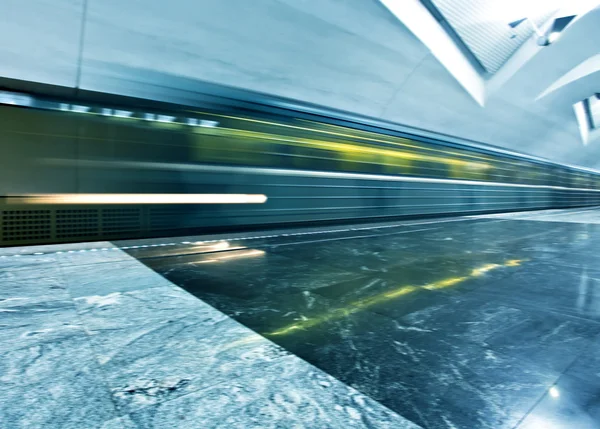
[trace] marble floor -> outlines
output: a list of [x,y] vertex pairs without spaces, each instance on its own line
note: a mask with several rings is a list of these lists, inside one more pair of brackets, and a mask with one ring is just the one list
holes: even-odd
[[347,226],[143,240],[0,249],[0,428],[416,428],[447,429],[504,428],[575,429],[600,428],[600,209],[575,209]]

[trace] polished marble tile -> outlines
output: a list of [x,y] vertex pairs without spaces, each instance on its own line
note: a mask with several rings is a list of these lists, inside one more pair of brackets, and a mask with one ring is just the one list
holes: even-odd
[[9,269],[14,270],[32,270],[47,265],[56,264],[56,256],[51,254],[44,254],[40,255],[30,254],[18,254],[2,257],[0,255],[0,270],[5,270]]
[[0,256],[0,282],[9,281],[16,279],[35,278],[60,277],[60,271],[54,255],[48,254],[39,255],[29,254],[17,254],[19,256],[11,255],[4,257]]
[[454,296],[444,299],[432,300],[429,306],[406,314],[396,319],[406,331],[427,332],[440,338],[453,339],[480,344],[484,344],[486,339],[497,333],[519,324],[529,319],[529,315],[526,311],[500,304],[496,302],[477,298],[468,294],[464,296]]
[[[272,297],[264,296],[247,299],[216,293],[204,293],[200,291],[193,292],[203,300],[246,326],[262,335],[266,335],[286,329],[298,329],[300,336],[304,332],[311,336],[313,342],[316,338],[314,330],[309,330],[302,325],[303,321],[318,322],[323,322],[333,328],[343,317],[335,313],[336,307],[328,300],[316,294],[307,291],[300,293],[290,293],[281,297],[275,306]],[[322,341],[327,342],[326,337]]]
[[[299,236],[268,239],[256,245],[256,258],[218,258],[222,255],[236,255],[232,252],[141,259],[145,263],[194,295],[316,367],[425,428],[514,428],[567,369],[575,374],[588,372],[596,364],[591,351],[600,332],[600,324],[594,319],[597,271],[592,264],[600,233],[578,224],[552,223],[522,220],[484,221],[436,225],[400,235],[402,228],[370,230],[359,238],[354,238],[355,231],[337,232],[329,238]],[[586,312],[574,313],[577,298]],[[187,395],[160,404],[183,400]],[[152,405],[140,411],[151,413]]]
[[263,232],[235,233],[214,235],[170,238],[151,240],[127,240],[115,242],[117,246],[126,250],[132,256],[138,259],[169,257],[190,255],[191,256],[238,248],[265,249],[284,248],[288,246],[295,246],[299,243],[313,244],[318,243],[334,243],[340,241],[352,240],[366,236],[372,235],[373,226],[360,230],[335,227],[331,229],[325,228],[318,229],[304,228],[297,230],[284,230]]
[[[431,332],[423,329],[409,329],[380,319],[376,324],[373,315],[364,315],[366,319],[356,324],[361,327],[352,334],[350,324],[345,325],[347,332],[343,339],[308,349],[306,345],[313,346],[301,336],[297,337],[299,344],[294,352],[323,370],[424,427],[438,428],[471,427],[508,428],[514,426],[519,419],[535,402],[541,393],[557,378],[558,374],[520,358],[495,352],[489,348]],[[370,329],[365,329],[366,323],[371,323]]]
[[450,384],[433,410],[422,404],[420,411],[415,409],[414,414],[422,416],[424,426],[434,428],[486,428],[490,429],[513,428],[536,403],[539,398],[558,378],[558,373],[551,372],[531,362],[492,351],[488,348],[475,349],[467,347],[464,352],[452,355],[455,367],[454,372],[460,373],[463,377]]
[[94,295],[76,298],[74,302],[79,316],[88,331],[93,333],[138,327],[155,323],[165,323],[183,318],[196,312],[215,312],[211,307],[178,287],[170,285],[160,287],[121,292],[115,292],[105,295]]
[[562,375],[556,383],[547,389],[540,403],[536,405],[518,427],[518,429],[536,429],[540,428],[563,429],[596,429],[600,428],[600,385],[596,382],[566,375]]
[[486,284],[474,293],[484,299],[492,299],[504,304],[519,307],[555,312],[569,316],[600,322],[600,266],[590,267],[586,265],[581,267],[560,265],[553,262],[544,262],[530,261],[523,264],[523,268],[514,272],[509,278],[501,280],[495,283]]
[[214,253],[209,255],[187,255],[189,256],[143,261],[174,283],[179,285],[192,292],[196,287],[208,292],[213,291],[218,293],[247,298],[268,294],[291,293],[321,287],[356,277],[356,275],[337,268],[316,266],[300,259],[287,258],[265,251],[252,249]]
[[[448,391],[445,398],[446,406],[442,415],[449,416],[457,427],[513,428],[534,405],[538,399],[558,377],[558,373],[549,371],[535,363],[528,362],[522,359],[505,356],[487,349],[484,356],[479,356],[468,364],[473,372],[467,379],[467,383]],[[490,360],[495,361],[490,366]]]
[[66,281],[69,292],[73,297],[78,297],[94,295],[107,295],[114,292],[120,292],[164,286],[168,286],[172,284],[162,277],[138,262],[134,260],[111,263],[103,263],[84,265],[66,266],[62,267],[62,272]]
[[56,278],[62,278],[62,273],[58,264],[40,264],[25,268],[10,268],[0,269],[0,282],[12,281],[15,280],[19,281],[25,279],[33,279]]
[[342,283],[315,290],[314,293],[328,298],[332,302],[329,311],[346,312],[354,312],[367,311],[399,320],[403,317],[413,312],[445,305],[452,302],[454,296],[444,291],[428,290],[420,285],[427,283],[415,284],[394,281],[374,277]]
[[88,341],[84,334],[67,338],[44,342],[34,346],[5,351],[0,354],[0,426],[4,428],[22,428],[75,429],[100,427],[104,422],[116,417],[116,411]]
[[600,386],[600,336],[598,336],[587,349],[585,349],[567,370],[565,374],[581,379],[593,384]]
[[30,305],[30,304],[56,300],[68,300],[70,297],[67,291],[65,282],[62,277],[57,276],[55,277],[29,278],[18,277],[11,279],[6,279],[1,281],[0,290],[0,308],[18,305]]
[[[423,272],[440,272],[454,264],[458,270],[460,263],[465,267],[475,264],[501,263],[511,259],[552,258],[554,254],[545,254],[534,249],[521,250],[530,246],[528,237],[517,231],[512,235],[504,233],[501,240],[483,240],[479,243],[472,240],[462,241],[453,239],[453,231],[435,230],[395,237],[384,234],[377,238],[365,238],[353,241],[351,247],[346,243],[334,242],[303,244],[281,248],[273,245],[268,251],[281,255],[309,261],[320,266],[331,266],[354,272],[367,273],[382,272],[398,276],[403,271],[413,270]],[[489,234],[498,234],[495,230]],[[548,234],[547,230],[540,233]]]
[[[344,269],[349,267],[354,270],[362,266],[357,264],[357,259],[368,268],[370,264],[380,261],[387,263],[389,258],[413,260],[417,255],[419,242],[418,237],[435,228],[414,228],[407,230],[401,229],[390,234],[389,230],[377,233],[369,232],[361,238],[346,240],[339,239],[333,240],[317,240],[296,238],[292,237],[283,245],[273,244],[269,249],[274,253],[315,263],[323,263],[327,265],[339,266]],[[356,234],[352,232],[345,235],[352,238]]]
[[239,248],[240,250],[249,246],[253,248],[267,246],[266,240],[225,240],[193,242],[184,240],[186,244],[165,240],[165,243],[157,244],[150,244],[145,247],[133,244],[131,242],[117,243],[119,246],[124,245],[124,249],[133,257],[139,260],[154,258],[175,257],[179,256],[183,257],[188,256],[192,258],[196,255],[211,253]]
[[[492,305],[482,308],[480,301],[462,302],[456,297],[445,296],[441,301],[430,300],[427,310],[409,312],[413,317],[401,323],[364,309],[340,306],[339,296],[331,293],[327,299],[320,295],[318,290],[295,294],[287,294],[276,302],[269,298],[244,299],[196,290],[196,294],[244,324],[344,382],[349,384],[421,424],[442,428],[443,420],[438,421],[439,413],[424,414],[424,409],[439,411],[448,407],[445,392],[459,382],[473,395],[487,396],[464,379],[478,379],[472,373],[472,361],[493,359],[495,365],[510,361],[495,372],[496,382],[507,388],[496,397],[496,402],[486,403],[489,427],[500,421],[508,427],[515,422],[515,414],[498,413],[500,399],[510,391],[514,399],[519,379],[532,372],[536,374],[537,383],[530,379],[518,388],[544,389],[556,379],[557,375],[544,369],[537,370],[533,364],[522,365],[520,358],[505,357],[484,347],[483,340],[507,323],[517,324],[525,318],[522,311],[508,308],[496,308]],[[491,393],[496,387],[492,378],[485,387]],[[494,365],[488,364],[478,372],[491,371]],[[508,366],[511,370],[512,384],[508,386]],[[463,421],[458,413],[451,418]],[[527,398],[519,397],[519,401],[527,403]],[[363,287],[368,282],[363,279]]]
[[564,371],[591,345],[600,332],[600,324],[588,322],[584,320],[570,318],[558,314],[545,312],[529,312],[529,318],[516,325],[506,327],[485,340],[491,348],[513,356],[526,358],[554,371]]
[[156,288],[99,297],[87,297],[76,300],[80,314],[106,376],[113,397],[121,413],[131,412],[142,407],[173,399],[208,386],[235,378],[248,371],[259,371],[287,353],[255,333],[245,328],[222,313],[175,288]]
[[38,302],[23,302],[16,304],[10,301],[0,302],[0,353],[46,343],[50,343],[66,339],[84,334],[72,301],[68,300],[53,300]]
[[107,382],[111,389],[113,398],[121,412],[127,413],[146,406],[170,400],[218,383],[234,379],[247,372],[260,373],[263,367],[267,366],[287,353],[229,319],[211,321],[199,316],[188,316],[182,319],[158,326],[119,331],[99,334],[92,337],[92,342],[101,357],[102,367],[108,375]]
[[584,251],[570,252],[569,251],[561,253],[560,257],[557,258],[552,261],[558,265],[567,268],[572,267],[579,268],[600,269],[600,256],[596,247]]
[[[157,428],[172,427],[176,422],[177,428],[237,428],[241,429],[254,428],[360,428],[419,429],[416,425],[355,390],[293,356],[288,356],[277,361],[257,372],[250,372],[228,382],[217,384],[170,401],[147,407],[121,418],[119,422],[126,428]],[[105,429],[117,427],[106,425]]]

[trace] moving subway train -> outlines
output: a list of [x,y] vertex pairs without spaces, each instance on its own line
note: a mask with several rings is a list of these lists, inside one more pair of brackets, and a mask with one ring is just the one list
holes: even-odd
[[272,108],[249,109],[227,102],[201,110],[148,102],[91,103],[54,100],[10,92],[0,92],[0,129],[2,133],[0,183],[0,245],[126,238],[187,233],[206,229],[255,227],[313,222],[338,222],[429,215],[469,214],[486,212],[600,205],[600,175],[592,171],[569,167],[487,148],[414,136],[397,130]]

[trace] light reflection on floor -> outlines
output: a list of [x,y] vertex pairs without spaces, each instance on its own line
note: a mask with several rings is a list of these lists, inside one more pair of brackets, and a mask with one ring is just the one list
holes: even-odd
[[[212,257],[200,254],[165,258],[136,255],[140,260],[196,296],[340,380],[424,427],[512,427],[521,424],[529,426],[536,409],[527,415],[544,394],[555,400],[579,394],[561,389],[559,381],[577,366],[577,359],[596,346],[600,330],[600,297],[595,297],[600,284],[600,226],[582,224],[478,218],[471,221],[434,225],[428,230],[401,231],[391,228],[363,231],[364,237],[356,237],[357,231],[343,231],[322,240],[306,240],[299,237],[274,237],[248,244],[248,249],[264,252],[254,259],[234,258],[205,265]],[[581,413],[596,413],[585,408]],[[595,274],[590,284],[590,270]]]

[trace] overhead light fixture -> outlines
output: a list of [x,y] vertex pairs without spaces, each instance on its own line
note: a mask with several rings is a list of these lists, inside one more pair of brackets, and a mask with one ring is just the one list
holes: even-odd
[[560,37],[560,33],[558,32],[551,32],[547,38],[548,44],[554,43]]
[[561,35],[563,30],[569,25],[576,16],[577,15],[570,15],[568,16],[561,17],[554,19],[554,20],[551,26],[546,33],[541,35],[538,39],[537,43],[541,46],[547,46],[557,41]]
[[[524,22],[528,22],[532,27],[538,37],[537,44],[540,46],[547,46],[555,42],[560,36],[562,32],[571,22],[577,15],[568,15],[570,16],[565,16],[554,19],[551,26],[546,32],[542,32],[538,26],[536,25],[534,21],[527,17],[522,18],[508,23],[511,28],[514,29]],[[517,37],[514,34],[511,38]]]
[[583,144],[587,145],[591,140],[595,140],[600,137],[600,96],[596,94],[573,105],[574,110],[581,136]]

